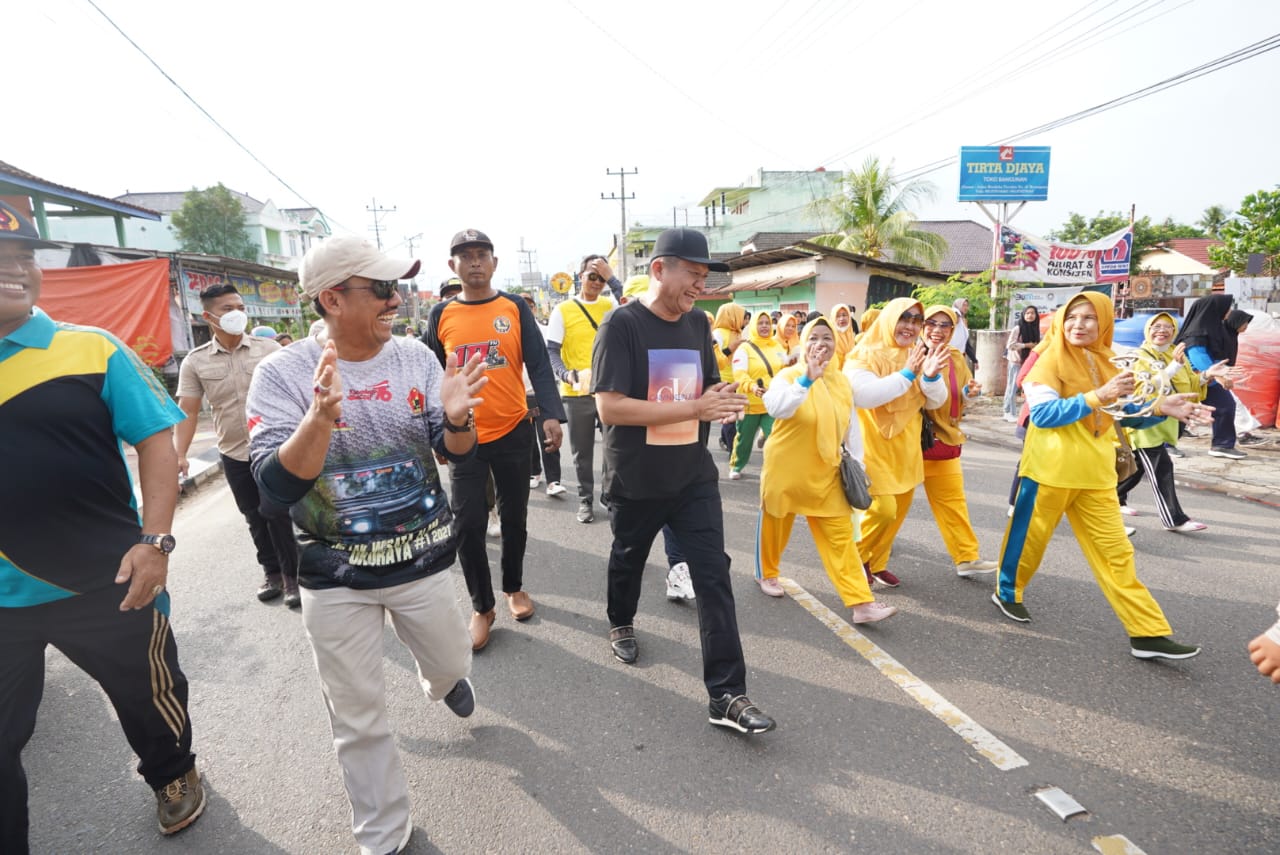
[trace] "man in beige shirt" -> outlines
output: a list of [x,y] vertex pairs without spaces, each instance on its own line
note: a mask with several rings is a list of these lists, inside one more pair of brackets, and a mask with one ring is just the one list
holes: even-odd
[[258,363],[281,347],[269,338],[245,335],[248,318],[243,300],[232,284],[217,284],[200,293],[204,317],[214,333],[211,341],[192,350],[182,362],[177,392],[178,404],[188,417],[178,425],[176,441],[181,473],[188,474],[187,454],[196,429],[197,419],[204,397],[209,399],[218,446],[226,478],[238,508],[248,523],[264,578],[256,596],[265,603],[282,595],[288,608],[298,608],[301,604],[297,581],[298,551],[291,521],[287,515],[269,518],[260,513],[260,496],[249,466],[249,440],[245,406],[251,378]]

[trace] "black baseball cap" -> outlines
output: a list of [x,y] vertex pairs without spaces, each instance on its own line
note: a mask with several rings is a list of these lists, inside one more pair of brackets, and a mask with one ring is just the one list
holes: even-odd
[[452,257],[459,249],[465,246],[472,245],[485,246],[492,252],[494,247],[492,242],[486,234],[477,230],[471,229],[466,229],[454,235],[451,242],[451,248],[450,253]]
[[30,220],[9,204],[0,201],[0,240],[9,241],[23,241],[33,248],[59,248],[59,244],[43,240]]
[[693,263],[706,264],[711,271],[727,272],[731,269],[726,263],[710,259],[707,238],[702,232],[689,228],[674,228],[663,231],[658,237],[651,258],[657,258],[674,256]]
[[445,297],[452,293],[456,293],[461,291],[463,287],[461,279],[457,277],[452,277],[442,281],[439,287],[439,294],[441,298]]

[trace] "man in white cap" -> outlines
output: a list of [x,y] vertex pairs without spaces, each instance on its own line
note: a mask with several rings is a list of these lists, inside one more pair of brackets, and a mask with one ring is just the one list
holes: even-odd
[[476,705],[470,680],[471,653],[466,623],[456,599],[450,566],[455,557],[452,517],[433,455],[459,461],[475,453],[473,408],[486,381],[478,359],[460,366],[452,356],[443,367],[419,340],[391,335],[401,298],[396,281],[415,276],[420,262],[388,258],[363,239],[336,236],[313,246],[300,263],[299,285],[326,323],[326,342],[310,337],[270,356],[258,366],[248,395],[251,464],[265,503],[288,510],[301,535],[299,576],[303,619],[327,703],[336,750],[352,810],[352,828],[362,853],[401,852],[413,829],[408,789],[386,713],[382,644],[384,620],[389,615],[397,635],[413,655],[424,692],[460,716],[469,716]]
[[[27,780],[20,755],[34,732],[44,682],[46,646],[61,650],[106,690],[127,740],[139,758],[138,771],[155,792],[160,831],[169,835],[190,825],[201,815],[207,800],[191,748],[187,679],[181,669],[169,620],[168,557],[177,542],[170,532],[178,494],[178,469],[171,428],[184,416],[129,347],[101,329],[57,323],[36,307],[44,279],[35,250],[49,247],[25,216],[0,201],[0,442],[5,450],[0,495],[0,589],[0,853],[28,852]],[[120,441],[135,446],[143,503],[139,514]],[[46,781],[40,791],[46,800],[58,784]]]
[[680,228],[663,231],[655,242],[648,293],[608,314],[601,325],[592,354],[592,387],[605,431],[606,490],[609,494],[613,542],[607,570],[607,607],[613,656],[625,664],[634,664],[640,654],[633,623],[638,608],[643,570],[653,541],[664,525],[670,527],[688,564],[698,612],[702,647],[704,682],[709,693],[709,722],[749,734],[771,731],[776,723],[746,697],[744,662],[726,553],[718,470],[707,447],[710,422],[739,417],[746,407],[746,396],[720,380],[707,315],[692,308],[704,291],[708,270],[727,271],[727,265],[709,258],[706,237],[695,229]]

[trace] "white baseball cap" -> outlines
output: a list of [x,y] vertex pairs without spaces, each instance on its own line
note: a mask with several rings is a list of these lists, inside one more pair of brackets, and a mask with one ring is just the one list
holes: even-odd
[[314,299],[323,291],[339,284],[355,275],[378,281],[409,279],[416,275],[421,265],[419,260],[390,258],[368,241],[358,237],[339,236],[329,238],[313,245],[304,256],[299,267],[299,285],[304,294]]

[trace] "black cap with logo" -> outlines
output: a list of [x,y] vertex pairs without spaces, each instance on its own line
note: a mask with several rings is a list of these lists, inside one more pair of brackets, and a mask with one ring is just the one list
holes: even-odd
[[0,240],[9,241],[22,241],[34,248],[59,248],[59,244],[43,240],[32,223],[16,209],[7,203],[0,201]]

